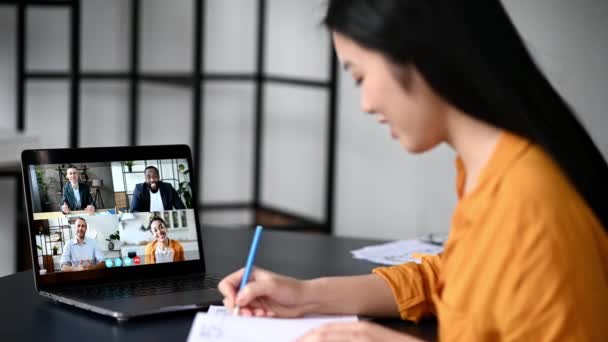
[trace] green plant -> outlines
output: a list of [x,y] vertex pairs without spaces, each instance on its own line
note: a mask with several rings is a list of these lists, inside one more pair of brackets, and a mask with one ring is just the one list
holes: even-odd
[[58,247],[57,246],[53,246],[52,249],[53,255],[57,255],[58,251]]
[[48,184],[45,178],[45,172],[44,170],[40,168],[36,168],[35,172],[41,201],[41,203],[43,206],[49,201],[48,192]]
[[108,239],[105,240],[107,241],[120,240],[120,234],[118,230],[115,233],[111,234],[110,234]]
[[132,172],[132,168],[134,164],[134,161],[130,160],[128,161],[124,161],[124,165],[127,166],[128,170],[128,172]]

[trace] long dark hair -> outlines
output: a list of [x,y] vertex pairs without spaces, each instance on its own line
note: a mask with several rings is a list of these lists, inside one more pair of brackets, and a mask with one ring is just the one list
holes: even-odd
[[608,231],[608,200],[603,199],[608,193],[608,167],[600,152],[566,103],[550,84],[534,62],[499,0],[456,1],[446,0],[329,0],[327,13],[324,22],[330,30],[341,33],[365,47],[380,52],[397,65],[413,65],[439,96],[464,112],[478,119],[526,138],[543,147],[561,168],[597,216],[606,231]]

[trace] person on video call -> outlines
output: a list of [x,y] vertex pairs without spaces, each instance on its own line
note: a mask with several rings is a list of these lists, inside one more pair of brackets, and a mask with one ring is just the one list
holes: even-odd
[[149,229],[155,240],[147,244],[145,250],[145,263],[149,264],[170,262],[179,261],[185,261],[183,246],[178,241],[170,239],[167,235],[167,229],[165,221],[159,217],[155,217],[150,221]]
[[80,173],[77,168],[73,166],[69,166],[67,170],[67,175],[69,182],[64,185],[63,192],[61,210],[63,214],[67,214],[72,210],[87,210],[92,215],[95,211],[95,204],[90,193],[89,187],[85,184],[80,182]]
[[159,172],[157,168],[153,166],[148,166],[145,170],[145,182],[137,184],[133,192],[133,195],[131,203],[131,212],[148,212],[169,210],[176,209],[186,209],[186,208],[176,191],[170,184],[160,181],[159,176]]
[[77,218],[75,223],[76,229],[76,237],[66,242],[65,248],[61,257],[61,270],[65,272],[89,270],[100,269],[105,268],[104,255],[93,239],[85,237],[87,229],[87,223],[84,218]]

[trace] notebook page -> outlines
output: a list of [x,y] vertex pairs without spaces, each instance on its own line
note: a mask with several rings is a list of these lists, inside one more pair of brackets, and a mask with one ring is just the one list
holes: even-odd
[[188,342],[210,341],[219,342],[234,342],[249,341],[254,342],[261,341],[292,341],[301,336],[310,330],[326,323],[335,322],[352,322],[357,321],[357,316],[318,316],[292,319],[280,318],[265,318],[199,313],[196,316],[188,337]]

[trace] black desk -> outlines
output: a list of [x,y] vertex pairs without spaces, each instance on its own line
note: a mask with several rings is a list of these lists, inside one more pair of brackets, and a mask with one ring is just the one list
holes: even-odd
[[[38,295],[35,290],[31,270],[0,278],[0,340],[5,341],[104,341],[186,341],[195,312],[188,312],[139,318],[118,324],[115,320],[60,304],[56,304]],[[266,230],[261,240],[256,261],[257,265],[277,272],[301,278],[309,278],[321,276],[366,274],[377,265],[352,258],[349,251],[375,242],[370,240],[339,238],[307,233],[295,233]],[[252,230],[238,229],[205,228],[204,243],[206,261],[210,272],[225,274],[243,266],[252,234]],[[431,320],[418,325],[398,320],[378,320],[382,324],[430,340],[436,340],[436,323]]]

